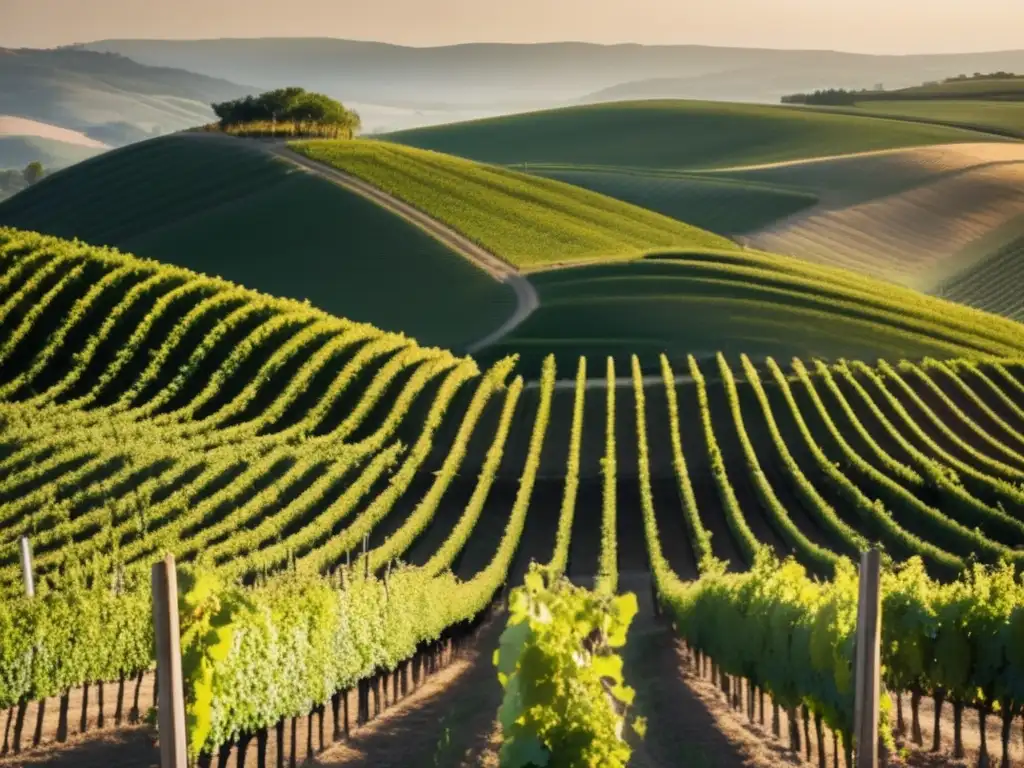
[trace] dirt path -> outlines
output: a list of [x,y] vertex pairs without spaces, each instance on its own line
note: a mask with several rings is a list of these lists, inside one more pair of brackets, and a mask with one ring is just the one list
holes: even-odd
[[497,329],[467,346],[467,353],[474,353],[495,343],[518,326],[539,307],[539,298],[535,287],[510,264],[451,228],[409,204],[352,175],[308,158],[289,149],[285,143],[256,140],[270,153],[374,202],[418,227],[501,282],[507,284],[515,293],[517,305],[512,315]]
[[683,668],[681,651],[669,628],[654,616],[649,575],[645,573],[621,573],[620,592],[635,592],[641,607],[630,630],[624,656],[626,681],[637,691],[632,714],[646,717],[648,721],[647,734],[643,741],[633,740],[634,752],[630,764],[631,768],[670,768],[683,765],[693,768],[766,768],[791,763],[783,751],[775,744],[766,742],[721,715],[726,706],[692,686]]
[[463,657],[432,677],[422,686],[367,725],[355,731],[348,741],[338,743],[318,757],[314,764],[334,768],[406,768],[412,766],[439,768],[458,768],[485,765],[493,744],[495,716],[501,702],[502,692],[492,662],[492,655],[505,624],[505,614],[499,611],[481,629],[473,645],[466,650]]

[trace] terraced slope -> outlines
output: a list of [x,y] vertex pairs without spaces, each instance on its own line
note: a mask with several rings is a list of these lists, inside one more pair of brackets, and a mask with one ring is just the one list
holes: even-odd
[[749,234],[743,241],[756,248],[794,255],[810,261],[844,267],[929,292],[1004,247],[1018,232],[1017,222],[1024,213],[1024,143],[989,143],[920,148],[864,156],[798,163],[724,173],[748,181],[788,186],[817,194],[820,204]]
[[[286,695],[246,671],[255,659],[232,651],[219,669],[235,686],[217,690],[218,701],[260,700],[257,715],[220,703],[206,750],[325,704],[340,690],[368,684],[380,670],[396,671],[424,644],[433,650],[489,607],[505,581],[518,578],[530,558],[547,561],[573,578],[614,592],[621,575],[667,565],[681,579],[695,578],[704,554],[720,556],[736,571],[749,567],[761,545],[794,556],[814,573],[830,577],[841,558],[879,541],[896,560],[919,555],[932,575],[950,579],[975,558],[986,563],[1024,558],[1024,437],[1024,369],[1014,323],[893,291],[889,298],[911,339],[938,338],[958,360],[860,364],[689,357],[676,365],[655,356],[661,376],[644,382],[639,360],[547,361],[537,387],[526,388],[510,359],[482,371],[474,361],[286,300],[275,299],[184,270],[38,235],[0,229],[0,594],[0,615],[15,642],[34,642],[37,653],[0,655],[0,707],[60,695],[70,686],[140,673],[151,665],[145,568],[166,549],[185,561],[202,557],[222,576],[251,583],[293,569],[304,575],[253,587],[247,594],[266,610],[261,621],[300,619],[295,635],[266,635],[276,654],[286,648],[330,672]],[[56,588],[47,599],[61,610],[37,611],[14,595],[20,590],[17,538],[30,535],[40,576]],[[860,290],[859,316],[881,324],[883,308],[871,302],[867,279],[830,272],[837,293],[826,307],[837,318]],[[364,646],[336,645],[338,623],[361,615]],[[93,573],[122,573],[125,591],[111,591],[105,577],[88,587],[75,580],[81,562]],[[733,273],[756,287],[756,255],[733,254]],[[341,582],[316,578],[350,561]],[[790,288],[813,267],[791,263]],[[363,581],[363,569],[389,573],[387,581]],[[707,260],[723,280],[725,256]],[[89,658],[80,668],[45,661]],[[641,262],[591,268],[609,270],[647,266]],[[699,258],[681,265],[702,276]],[[587,387],[588,370],[606,385]],[[317,610],[334,605],[325,626]],[[400,557],[413,568],[387,568]],[[825,324],[825,306],[811,323]]]
[[757,356],[889,359],[970,355],[1013,355],[1024,346],[1024,325],[854,274],[789,258],[751,251],[735,252],[689,251],[678,253],[657,253],[642,261],[539,272],[530,278],[540,293],[540,309],[481,359],[516,351],[531,372],[547,352],[558,352],[560,365],[581,353],[615,356],[621,365],[641,352],[647,366],[660,351],[674,358],[685,354],[711,355],[718,351]]
[[508,164],[543,163],[672,169],[700,169],[799,159],[881,149],[985,140],[980,134],[962,129],[775,106],[666,100],[611,103],[551,110],[392,133],[386,138],[402,144],[453,154],[484,162]]
[[184,134],[153,140],[118,150],[56,175],[0,205],[0,224],[106,245],[231,280],[280,296],[309,301],[318,308],[391,330],[405,332],[425,342],[460,348],[499,327],[516,306],[513,292],[427,234],[363,198],[270,155],[261,145],[205,134]]
[[1011,224],[1022,235],[936,287],[933,292],[939,296],[1024,322],[1024,216]]
[[487,166],[446,155],[378,141],[309,141],[289,143],[289,147],[306,157],[325,163],[365,181],[441,221],[520,269],[587,260],[634,258],[658,247],[734,247],[724,238],[652,212],[563,183],[541,179],[499,167]]

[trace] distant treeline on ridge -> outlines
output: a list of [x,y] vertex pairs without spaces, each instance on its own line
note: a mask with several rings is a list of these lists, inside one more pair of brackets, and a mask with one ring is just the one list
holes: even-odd
[[[812,93],[800,93],[783,96],[781,102],[785,104],[799,104],[833,106],[850,106],[860,101],[931,99],[941,98],[948,99],[964,98],[969,99],[989,98],[1018,100],[1024,98],[1024,75],[1000,71],[991,73],[976,73],[970,76],[963,74],[909,88],[887,91],[881,88],[853,90],[838,88],[817,90]],[[987,91],[983,81],[1003,81],[1020,80],[1020,88],[997,88],[991,91]],[[979,82],[978,88],[943,90],[941,86],[959,84],[966,82]]]
[[255,135],[281,134],[286,135],[313,135],[337,138],[352,138],[362,125],[358,113],[344,107],[342,103],[323,94],[305,91],[297,86],[268,91],[258,96],[249,96],[235,100],[212,104],[212,108],[219,120],[217,127],[221,130],[234,134]]

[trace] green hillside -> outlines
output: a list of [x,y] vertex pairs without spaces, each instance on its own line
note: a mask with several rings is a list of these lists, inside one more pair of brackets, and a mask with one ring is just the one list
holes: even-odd
[[544,111],[395,133],[386,138],[399,143],[454,154],[481,161],[501,164],[548,163],[660,168],[698,169],[763,163],[890,148],[984,140],[975,133],[955,128],[906,122],[876,120],[826,112],[757,105],[714,102],[648,101],[604,104]]
[[768,184],[752,183],[741,180],[711,178],[688,173],[651,170],[547,165],[530,167],[531,174],[559,180],[660,213],[723,235],[732,236],[752,231],[813,205],[818,201],[817,195],[811,192]]
[[984,131],[991,130],[1002,134],[1024,138],[1024,92],[1019,100],[972,100],[968,99],[893,101],[860,101],[853,108],[858,112],[881,116],[928,121]]
[[524,366],[535,370],[545,354],[556,351],[562,363],[571,364],[577,355],[612,355],[625,364],[634,352],[651,361],[662,351],[672,356],[746,353],[755,356],[887,359],[1018,354],[1024,347],[1024,325],[842,270],[809,264],[792,258],[750,251],[657,253],[648,259],[621,264],[592,265],[539,272],[530,277],[540,293],[540,309],[491,351],[487,359],[514,352],[521,353]]
[[415,227],[365,199],[270,156],[257,145],[213,135],[181,135],[135,144],[62,171],[0,205],[0,224],[107,245],[230,280],[275,295],[309,301],[323,310],[410,334],[425,343],[459,347],[487,334],[502,323],[514,306],[513,292]]
[[[1024,76],[1003,76],[998,77],[984,76],[959,79],[953,79],[885,92],[884,98],[899,100],[903,98],[948,99],[962,98],[971,99],[1024,99]],[[999,73],[1005,75],[1009,73]]]
[[681,247],[732,247],[726,239],[656,213],[556,181],[543,179],[499,167],[487,166],[450,156],[377,141],[309,141],[290,144],[298,152],[352,174],[432,215],[516,266],[527,268],[585,260],[637,257],[654,248]]

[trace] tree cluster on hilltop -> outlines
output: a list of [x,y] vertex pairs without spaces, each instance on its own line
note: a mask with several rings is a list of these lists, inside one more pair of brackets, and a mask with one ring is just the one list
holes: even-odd
[[812,93],[802,93],[783,96],[781,100],[782,104],[793,104],[826,105],[831,106],[852,105],[866,94],[875,92],[868,89],[855,90],[837,89],[816,90]]
[[991,73],[979,73],[977,72],[970,76],[963,74],[953,77],[947,78],[942,82],[950,83],[973,80],[994,80],[1017,79],[1024,79],[1024,75],[1017,74],[1003,71],[999,71]]
[[[233,132],[238,132],[248,126],[257,127],[270,125],[272,132],[278,125],[282,133],[328,135],[351,138],[362,124],[357,113],[344,107],[342,103],[323,94],[306,91],[298,87],[288,87],[267,92],[262,94],[211,105],[222,129]],[[260,133],[268,132],[263,129],[256,129]]]

